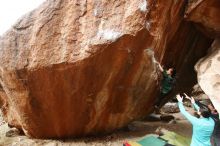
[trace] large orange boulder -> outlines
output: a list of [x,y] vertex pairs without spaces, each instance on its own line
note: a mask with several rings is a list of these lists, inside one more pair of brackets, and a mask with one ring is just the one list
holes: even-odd
[[[186,64],[193,66],[192,62],[195,62],[200,55],[201,50],[205,50],[210,43],[210,40],[197,31],[191,23],[183,22],[183,18],[185,5],[185,0],[146,0],[124,0],[116,1],[108,0],[104,1],[90,0],[48,0],[37,9],[26,15],[17,22],[0,40],[0,81],[1,87],[0,94],[2,105],[2,109],[5,119],[10,125],[23,130],[28,136],[39,138],[54,138],[76,136],[80,136],[105,132],[110,132],[115,129],[122,127],[134,120],[145,116],[150,113],[157,97],[158,85],[158,73],[155,62],[156,60],[162,63],[169,63],[181,68]],[[187,55],[195,60],[189,61],[183,57]]]

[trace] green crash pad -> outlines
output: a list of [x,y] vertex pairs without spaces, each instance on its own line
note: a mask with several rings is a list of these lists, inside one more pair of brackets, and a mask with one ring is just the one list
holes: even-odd
[[190,146],[191,140],[191,139],[180,135],[174,132],[168,131],[167,130],[163,132],[164,135],[159,137],[155,135],[148,135],[144,137],[140,140],[136,141],[132,141],[124,143],[124,146],[169,146],[167,145],[172,146],[170,145],[177,146]]
[[167,143],[166,142],[159,138],[155,136],[151,135],[152,136],[147,136],[142,139],[138,141],[137,141],[140,145],[145,146],[163,146]]
[[162,137],[161,135],[161,138],[168,141],[168,143],[176,146],[190,146],[191,140],[190,138],[187,138],[178,134],[177,134],[174,132],[166,131]]

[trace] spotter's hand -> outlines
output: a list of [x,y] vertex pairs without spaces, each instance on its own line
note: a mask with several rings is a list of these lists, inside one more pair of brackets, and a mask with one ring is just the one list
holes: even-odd
[[183,94],[187,97],[186,98],[190,100],[193,105],[195,102],[194,98],[192,96],[191,98],[185,93]]
[[176,97],[178,101],[178,102],[182,102],[183,100],[183,99],[179,94],[177,95],[176,96]]

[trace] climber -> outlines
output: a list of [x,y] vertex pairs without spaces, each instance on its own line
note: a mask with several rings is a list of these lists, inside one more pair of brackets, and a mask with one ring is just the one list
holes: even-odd
[[191,98],[185,94],[187,99],[190,99],[195,108],[200,116],[200,118],[197,118],[188,113],[185,109],[183,105],[183,97],[182,97],[179,95],[176,96],[177,100],[178,100],[178,104],[180,111],[192,125],[193,130],[192,134],[193,133],[192,137],[191,144],[190,146],[211,146],[211,141],[210,143],[211,136],[213,132],[215,124],[214,120],[211,118],[211,114],[208,108],[200,108],[195,102],[194,98]]
[[162,73],[163,74],[163,78],[160,86],[160,93],[159,97],[156,102],[155,105],[155,110],[159,110],[169,99],[166,98],[168,94],[172,91],[173,88],[175,83],[175,79],[176,71],[174,67],[171,67],[167,69],[169,70],[164,70],[162,66],[157,62],[159,69]]

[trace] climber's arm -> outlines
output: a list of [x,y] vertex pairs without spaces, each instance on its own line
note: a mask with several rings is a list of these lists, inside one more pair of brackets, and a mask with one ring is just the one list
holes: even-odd
[[159,62],[157,62],[159,69],[161,72],[164,72],[164,70],[162,66],[161,66]]

